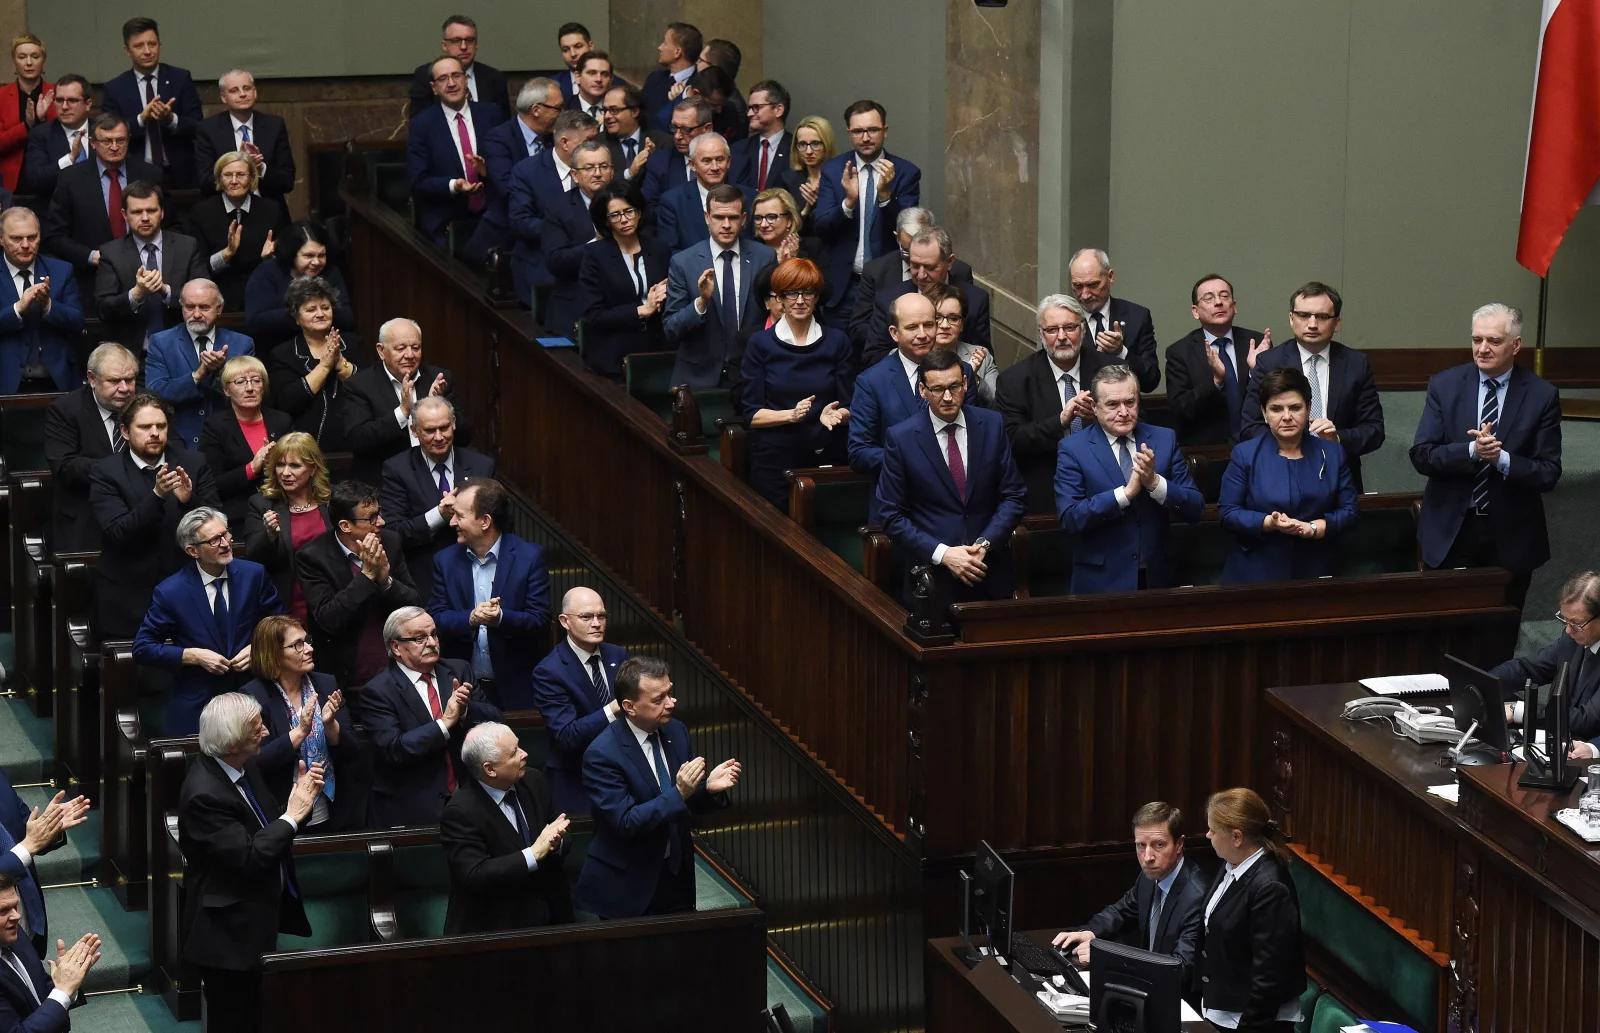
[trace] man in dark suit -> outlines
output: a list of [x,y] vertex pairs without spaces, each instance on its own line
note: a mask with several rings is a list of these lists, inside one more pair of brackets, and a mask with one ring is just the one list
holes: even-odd
[[84,934],[70,949],[60,942],[52,973],[46,974],[38,949],[23,934],[23,906],[16,883],[8,876],[0,876],[0,1028],[15,1033],[66,1033],[70,1026],[68,1014],[89,971],[101,957],[101,938],[93,933]]
[[1143,805],[1133,816],[1134,847],[1142,873],[1134,885],[1114,903],[1097,913],[1082,929],[1059,933],[1053,941],[1056,946],[1073,953],[1075,962],[1087,967],[1093,939],[1108,939],[1177,958],[1184,964],[1184,982],[1187,997],[1194,987],[1193,970],[1203,932],[1202,908],[1210,874],[1185,858],[1180,809],[1164,802],[1154,801]]
[[234,68],[221,76],[218,90],[225,109],[199,123],[195,138],[195,155],[200,189],[205,195],[216,191],[213,169],[216,159],[227,152],[241,151],[251,156],[257,168],[260,194],[283,203],[285,195],[293,190],[297,173],[284,119],[256,109],[257,91],[252,72]]
[[280,932],[300,936],[311,935],[294,870],[293,839],[310,814],[323,785],[322,764],[300,769],[283,810],[254,762],[268,733],[258,703],[247,694],[231,692],[216,697],[206,705],[199,718],[200,755],[190,765],[181,791],[178,812],[179,845],[186,863],[180,938],[182,957],[200,969],[208,1028],[247,1031],[256,1030],[262,954],[275,949]]
[[145,606],[159,581],[189,561],[177,542],[177,528],[182,516],[199,506],[221,507],[209,468],[201,454],[167,443],[171,412],[164,401],[151,394],[137,394],[121,413],[121,431],[127,447],[95,462],[90,470],[90,505],[100,529],[103,548],[95,569],[95,631],[100,641],[131,638],[143,620]]
[[615,83],[605,96],[602,123],[605,141],[612,152],[618,177],[643,184],[644,173],[654,154],[678,153],[671,134],[645,125],[642,119],[642,95],[636,86]]
[[195,279],[184,283],[178,295],[184,323],[151,335],[146,345],[146,377],[148,389],[168,402],[174,409],[172,436],[186,448],[199,451],[202,429],[210,413],[224,411],[230,404],[222,388],[220,372],[227,359],[255,353],[253,340],[242,333],[217,326],[223,311],[223,296],[213,280]]
[[16,792],[6,774],[0,771],[0,876],[12,882],[21,898],[22,921],[33,947],[42,957],[49,946],[47,911],[35,866],[35,859],[66,844],[65,832],[86,822],[90,806],[89,798],[79,795],[68,801],[65,791],[58,791],[43,808],[30,808]]
[[687,728],[672,717],[675,706],[670,672],[664,661],[651,657],[632,657],[619,667],[614,688],[623,715],[603,729],[583,754],[582,775],[595,821],[595,832],[574,893],[579,906],[603,918],[633,917],[694,910],[694,855],[691,830],[692,814],[728,804],[725,794],[737,784],[742,772],[738,760],[728,759],[708,772],[705,758],[695,755]]
[[216,695],[234,690],[242,684],[250,664],[252,638],[256,624],[263,617],[282,612],[284,604],[262,565],[235,557],[226,514],[201,505],[182,516],[175,534],[189,561],[155,587],[144,618],[134,638],[133,658],[141,666],[163,668],[175,674],[162,733],[172,736],[195,734],[205,704]]
[[1311,385],[1313,397],[1309,401],[1308,433],[1339,443],[1345,455],[1357,494],[1363,491],[1360,456],[1378,449],[1386,438],[1382,408],[1368,358],[1360,352],[1332,339],[1339,326],[1342,299],[1335,288],[1312,280],[1292,293],[1289,321],[1296,336],[1283,344],[1263,351],[1256,359],[1241,408],[1241,439],[1249,439],[1266,433],[1258,387],[1262,375],[1274,369],[1292,366],[1302,369]]
[[86,384],[56,399],[46,411],[43,449],[53,480],[51,552],[97,550],[100,546],[100,531],[89,505],[90,469],[95,462],[127,447],[120,426],[121,412],[137,392],[138,362],[131,352],[114,342],[105,342],[89,355]]
[[501,483],[490,478],[473,478],[458,486],[452,522],[459,543],[435,554],[431,592],[427,606],[439,627],[443,655],[470,663],[474,682],[486,697],[505,710],[531,709],[534,705],[532,671],[546,644],[550,602],[549,578],[540,547],[502,529],[509,523],[509,499]]
[[161,62],[161,44],[156,20],[137,16],[124,23],[122,30],[125,48],[133,67],[103,84],[102,110],[122,116],[130,127],[132,153],[161,170],[168,186],[183,188],[195,186],[194,135],[204,113],[190,71]]
[[1197,280],[1191,291],[1191,313],[1201,325],[1166,349],[1167,396],[1181,446],[1229,444],[1239,439],[1244,388],[1257,359],[1271,347],[1270,328],[1266,335],[1234,325],[1237,306],[1231,283],[1219,274],[1209,273]]
[[318,668],[333,675],[339,686],[361,685],[380,674],[388,662],[382,635],[383,623],[390,613],[402,606],[416,606],[423,600],[412,579],[398,533],[386,528],[376,488],[360,481],[348,480],[335,484],[328,502],[330,529],[295,552],[295,568],[306,600],[308,624],[317,647]]
[[1030,513],[1056,513],[1055,480],[1058,450],[1064,437],[1095,427],[1094,400],[1088,386],[1096,372],[1106,364],[1098,350],[1083,348],[1088,322],[1087,314],[1076,298],[1062,293],[1043,297],[1037,309],[1039,348],[1030,357],[1004,370],[997,380],[996,405],[1003,417],[1012,449],[1027,486],[1027,506]]
[[1537,716],[1527,710],[1526,700],[1520,698],[1527,683],[1539,686],[1552,684],[1562,664],[1568,665],[1565,690],[1569,713],[1569,735],[1576,740],[1594,740],[1600,736],[1600,620],[1600,573],[1584,570],[1570,577],[1561,589],[1556,617],[1562,628],[1562,634],[1532,656],[1515,657],[1496,666],[1491,672],[1500,682],[1510,722],[1532,726]]
[[387,518],[392,518],[400,533],[407,560],[419,592],[425,599],[431,591],[433,554],[454,542],[456,535],[450,524],[456,501],[455,488],[469,478],[494,476],[496,468],[493,458],[467,448],[457,448],[454,408],[447,398],[432,396],[419,400],[413,408],[411,428],[419,444],[384,463],[381,492],[382,506]]
[[450,936],[570,923],[575,919],[561,858],[570,821],[553,802],[542,774],[526,770],[527,755],[510,726],[488,721],[467,731],[462,749],[463,766],[470,775],[445,806],[439,821],[439,838],[449,863],[450,891],[443,934]]
[[590,48],[579,60],[579,65],[575,73],[577,92],[565,100],[564,107],[584,112],[599,122],[603,116],[604,97],[613,84],[613,65],[609,54],[597,48]]
[[667,128],[673,113],[671,106],[683,93],[697,69],[696,64],[703,46],[703,36],[698,28],[688,22],[672,22],[666,26],[662,40],[657,49],[659,67],[649,73],[641,87],[646,116],[652,124],[660,128]]
[[1071,591],[1077,594],[1133,591],[1137,589],[1167,587],[1172,583],[1166,552],[1173,513],[1192,523],[1200,518],[1205,505],[1171,429],[1139,422],[1139,386],[1129,366],[1103,366],[1090,381],[1097,424],[1070,435],[1059,448],[1054,485],[1061,525],[1075,536]]
[[544,770],[557,809],[569,814],[588,815],[590,803],[581,781],[581,762],[588,745],[622,713],[614,691],[618,668],[628,655],[621,647],[605,642],[608,618],[603,600],[594,590],[580,586],[569,590],[563,597],[558,621],[566,634],[533,671],[533,694],[551,741]]
[[584,316],[584,300],[580,290],[579,277],[584,251],[597,236],[590,209],[594,193],[612,182],[614,175],[611,152],[602,140],[592,138],[579,144],[573,152],[572,189],[553,199],[541,227],[541,244],[545,266],[554,282],[542,322],[553,336],[575,338],[577,322]]
[[815,227],[826,248],[823,265],[829,289],[826,310],[842,315],[866,263],[895,249],[894,231],[900,211],[920,204],[920,169],[908,159],[887,152],[884,147],[888,128],[884,106],[872,100],[858,100],[845,109],[844,121],[854,149],[830,159],[822,168],[815,213]]
[[561,25],[558,30],[557,42],[565,68],[553,77],[562,92],[563,102],[576,94],[575,76],[580,59],[593,46],[591,33],[582,23],[568,22]]
[[777,259],[772,249],[757,241],[740,238],[747,214],[744,192],[729,183],[708,190],[705,219],[710,237],[674,255],[669,265],[668,288],[663,328],[667,342],[677,348],[671,382],[705,388],[726,384],[732,371],[729,366],[740,350],[740,335],[760,326],[766,314],[762,305],[751,296],[756,272]]
[[[656,239],[673,255],[709,238],[706,215],[710,191],[725,184],[729,162],[728,142],[715,132],[700,135],[690,145],[690,165],[694,175],[692,180],[667,190],[661,197],[655,209]],[[754,207],[754,193],[750,188],[735,184],[726,184],[742,194],[746,213]],[[743,232],[746,237],[753,237],[747,221]]]
[[678,185],[693,181],[693,171],[688,159],[688,151],[693,140],[699,136],[713,131],[712,112],[709,104],[699,98],[685,98],[674,105],[663,131],[670,132],[673,146],[669,148],[656,148],[646,161],[643,171],[642,194],[647,203],[653,206],[658,203],[664,194]]
[[88,80],[74,72],[57,79],[54,96],[57,118],[39,122],[29,130],[19,192],[30,194],[47,203],[54,191],[58,173],[76,163],[93,161],[94,154],[90,144],[90,117],[93,106],[92,92]]
[[969,381],[962,363],[953,350],[933,349],[919,366],[919,390],[928,407],[888,430],[876,495],[885,530],[910,566],[931,564],[950,601],[1010,598],[1015,587],[1010,554],[1010,536],[1024,512],[1025,485],[1012,457],[999,414],[963,406]]
[[[474,19],[464,15],[452,15],[442,24],[441,49],[443,56],[456,60],[465,77],[466,96],[474,103],[492,105],[497,109],[492,125],[504,120],[508,111],[509,90],[505,75],[497,69],[476,60],[479,44],[478,29]],[[409,118],[413,119],[435,103],[437,59],[432,63],[425,63],[415,68],[409,89]],[[490,128],[487,124],[478,126],[481,132]]]
[[1422,562],[1428,569],[1487,566],[1505,567],[1514,575],[1507,590],[1509,603],[1521,610],[1533,572],[1551,557],[1542,494],[1554,489],[1561,476],[1561,421],[1557,388],[1514,360],[1521,347],[1521,312],[1510,306],[1492,303],[1475,310],[1472,320],[1472,361],[1431,376],[1424,408],[1410,452],[1412,466],[1427,478],[1418,526]]
[[119,115],[104,112],[90,122],[90,143],[93,159],[73,164],[59,173],[44,225],[45,248],[53,255],[72,264],[85,292],[94,279],[104,246],[128,234],[123,196],[132,183],[159,183],[161,171],[143,160],[128,157],[129,137],[128,122]]
[[[577,146],[598,135],[598,123],[582,111],[564,110],[556,117],[552,129],[553,146],[534,156],[520,160],[512,168],[508,193],[508,217],[513,241],[513,276],[521,299],[527,301],[531,297],[524,288],[547,289],[554,283],[546,264],[542,234],[545,217],[573,186],[573,157]],[[536,306],[536,315],[544,315]]]
[[793,136],[786,128],[786,120],[791,98],[787,90],[775,80],[763,80],[752,87],[748,100],[747,113],[749,135],[732,146],[732,162],[728,181],[751,188],[756,193],[780,184],[781,173],[788,168]]
[[1149,309],[1136,303],[1110,296],[1116,275],[1106,251],[1095,249],[1081,249],[1072,256],[1068,266],[1072,291],[1082,305],[1089,318],[1087,346],[1098,353],[1100,365],[1123,364],[1134,370],[1141,392],[1153,392],[1159,384],[1160,372],[1153,323]]
[[68,391],[82,383],[76,367],[78,343],[84,326],[84,317],[77,284],[68,263],[39,254],[40,230],[38,217],[29,209],[14,205],[0,212],[0,250],[3,254],[8,287],[0,289],[0,394]]
[[[537,155],[553,146],[551,131],[563,103],[559,88],[550,78],[537,77],[528,80],[517,93],[515,104],[515,115],[482,135],[482,153],[486,169],[487,199],[483,217],[468,247],[469,257],[480,258],[491,248],[509,248],[512,243],[509,210],[509,190],[513,169],[520,161]],[[524,298],[531,284],[516,285],[517,297]]]
[[[862,341],[861,361],[864,367],[873,364],[895,347],[888,331],[890,322],[889,307],[896,298],[912,293],[927,294],[934,284],[950,284],[950,275],[955,259],[952,242],[946,230],[935,227],[919,231],[909,244],[907,263],[910,271],[905,280],[881,288],[876,297],[866,336]],[[963,340],[987,350],[992,348],[989,292],[973,283],[955,284],[965,295],[967,313]]]
[[206,278],[208,271],[196,238],[163,228],[164,200],[160,186],[138,181],[128,186],[122,197],[127,235],[104,245],[95,275],[95,301],[108,335],[134,351],[143,351],[146,338],[178,323],[181,317],[181,286],[192,280]]
[[[415,403],[423,397],[450,397],[453,377],[450,371],[424,362],[421,326],[409,318],[397,317],[384,322],[378,330],[376,351],[379,362],[365,367],[346,380],[346,441],[354,456],[352,476],[376,484],[387,461],[417,443],[411,425]],[[465,427],[457,430],[463,441],[471,439]]]
[[435,60],[431,65],[432,87],[438,102],[421,107],[410,121],[407,144],[407,176],[413,198],[417,228],[439,246],[445,243],[447,229],[453,223],[469,224],[473,230],[487,205],[485,186],[487,172],[479,140],[504,120],[503,107],[469,100],[465,75],[459,62],[451,56]]
[[708,103],[712,111],[712,128],[731,143],[743,140],[748,134],[748,117],[735,80],[721,68],[714,66],[703,66],[696,71],[689,81],[683,96],[700,98]]
[[[884,445],[888,429],[928,409],[919,389],[920,365],[934,347],[936,332],[934,304],[920,294],[911,294],[895,300],[891,308],[892,323],[890,331],[897,348],[864,371],[856,380],[850,407],[848,454],[851,467],[877,480],[883,465]],[[876,525],[882,521],[875,491],[869,501],[868,523]]]
[[[848,333],[858,349],[865,345],[876,310],[878,294],[885,288],[910,279],[909,249],[913,238],[924,230],[936,228],[934,214],[925,207],[913,207],[902,210],[896,219],[895,232],[898,250],[885,253],[865,264],[850,300]],[[970,264],[956,256],[951,262],[948,283],[962,285],[974,283]]]
[[447,798],[470,773],[459,767],[459,753],[466,731],[478,722],[498,720],[502,713],[473,689],[467,664],[441,659],[435,621],[422,607],[406,606],[393,611],[385,621],[383,634],[390,661],[385,670],[359,690],[359,709],[374,751],[375,769],[370,804],[370,820],[375,827],[436,824]]

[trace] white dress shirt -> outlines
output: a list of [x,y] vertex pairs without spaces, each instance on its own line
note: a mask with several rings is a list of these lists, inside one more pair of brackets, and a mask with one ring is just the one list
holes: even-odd
[[446,122],[447,134],[457,154],[463,173],[461,180],[465,182],[467,165],[466,158],[461,143],[457,120],[458,116],[464,121],[472,150],[475,155],[481,152],[469,103],[464,103],[460,109],[452,109],[441,101],[440,105],[443,110]]
[[[939,417],[930,406],[928,411],[933,429],[938,453],[948,466],[948,435],[946,428],[954,425],[957,429],[954,435],[961,458],[964,473],[970,478],[971,473],[969,459],[967,435],[964,411],[958,413],[956,419],[948,423]],[[940,564],[944,555],[950,546],[942,542],[933,549],[932,561],[935,565]]]
[[[1160,505],[1164,505],[1168,488],[1167,480],[1157,472],[1155,485],[1147,490],[1151,500]],[[1114,496],[1120,509],[1126,509],[1132,502],[1126,491],[1126,485],[1119,485],[1114,491]],[[1120,457],[1118,453],[1118,435],[1103,429],[1111,449],[1113,458],[1120,465]],[[1136,430],[1127,434],[1130,460],[1138,453],[1139,443],[1136,438]]]
[[[494,802],[499,810],[520,838],[521,832],[518,828],[511,790],[496,788],[480,781],[481,786]],[[529,845],[523,848],[522,852],[528,871],[537,871],[538,865],[533,846]],[[529,824],[529,833],[534,832]],[[524,813],[524,821],[528,820]]]
[[[1109,295],[1100,309],[1087,312],[1088,318],[1086,325],[1087,332],[1084,347],[1099,349],[1095,341],[1095,330],[1094,321],[1097,314],[1100,318],[1102,325],[1101,332],[1113,332],[1114,328],[1110,312],[1111,299]],[[1122,347],[1115,354],[1115,358],[1119,360],[1125,360],[1128,356],[1126,337]]]
[[1297,341],[1301,371],[1310,376],[1309,360],[1314,354],[1319,360],[1317,364],[1315,389],[1317,396],[1321,399],[1325,418],[1331,406],[1331,400],[1328,393],[1329,379],[1329,349],[1326,345],[1321,352],[1313,352]]
[[[736,238],[734,243],[725,248],[708,238],[711,260],[717,283],[717,292],[713,298],[713,304],[719,304],[724,287],[724,274],[721,254],[724,250],[733,251],[732,270],[734,281],[733,289],[737,298],[740,288],[741,266],[740,240]],[[704,315],[706,312],[705,301],[697,294],[694,302],[697,313]]]
[[[425,454],[422,458],[431,478],[436,486],[438,479],[437,466],[442,464],[445,468],[446,476],[453,489],[456,485],[457,477],[457,469],[454,460],[454,451],[453,446],[450,452],[439,464]],[[425,515],[425,522],[430,531],[439,529],[447,523],[446,518],[439,512],[437,504],[429,509]]]
[[[424,683],[422,674],[409,668],[403,664],[395,664],[410,682],[422,705],[425,712],[431,713],[428,690]],[[449,694],[449,688],[441,684],[439,678],[439,669],[435,668],[433,673],[435,690],[438,694],[441,716],[434,724],[448,741],[450,730],[443,721],[442,714],[447,705]]]
[[87,160],[82,157],[93,153],[87,148],[90,140],[89,131],[89,124],[87,120],[75,129],[70,129],[62,125],[68,148],[58,160],[58,169],[64,170],[75,164],[72,154],[73,142],[81,138],[82,142],[79,148],[80,160]]
[[[396,398],[396,405],[392,411],[397,426],[406,427],[410,446],[415,446],[419,443],[415,433],[411,426],[411,421],[399,401],[402,391],[402,384],[389,369],[386,364],[379,363],[390,383]],[[413,404],[422,397],[426,397],[426,392],[431,389],[431,385],[422,385],[420,381],[413,386]],[[423,392],[419,398],[418,391]]]
[[225,567],[222,575],[211,575],[196,563],[197,567],[208,602],[215,613],[219,594],[224,601],[229,603],[231,612],[231,594],[228,588],[228,581]]

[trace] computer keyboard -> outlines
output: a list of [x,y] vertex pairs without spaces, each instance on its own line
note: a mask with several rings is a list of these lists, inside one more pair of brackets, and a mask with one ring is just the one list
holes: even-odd
[[1022,934],[1013,934],[1010,960],[1013,965],[1047,978],[1057,975],[1063,976],[1068,992],[1082,996],[1089,996],[1089,989],[1073,965],[1063,961],[1060,955],[1051,947],[1038,944]]

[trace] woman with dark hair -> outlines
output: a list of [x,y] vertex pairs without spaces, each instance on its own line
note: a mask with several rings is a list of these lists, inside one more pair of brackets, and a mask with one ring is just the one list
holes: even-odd
[[661,349],[663,337],[661,323],[670,255],[665,248],[639,233],[646,207],[637,185],[612,183],[596,192],[588,208],[600,241],[584,250],[579,276],[580,303],[583,309],[583,358],[588,369],[611,378],[621,377],[623,358],[634,352]]
[[291,338],[298,329],[291,312],[285,310],[285,296],[290,282],[301,278],[320,277],[332,286],[338,299],[334,309],[334,324],[347,333],[356,330],[355,316],[349,301],[350,294],[340,271],[332,262],[330,236],[320,223],[307,220],[292,223],[275,234],[273,260],[260,262],[246,281],[244,292],[246,332],[260,347]]
[[989,351],[964,339],[967,313],[967,297],[960,287],[946,283],[934,283],[923,293],[934,303],[936,315],[935,347],[954,351],[972,370],[978,393],[971,401],[984,407],[994,408],[998,376],[998,367]]
[[1314,578],[1333,574],[1339,559],[1333,538],[1357,519],[1356,495],[1341,445],[1307,433],[1310,385],[1304,373],[1291,365],[1264,373],[1259,384],[1263,418],[1269,433],[1236,444],[1222,479],[1218,509],[1222,525],[1234,535],[1235,546],[1224,563],[1222,583],[1249,583]]
[[848,420],[854,379],[853,348],[843,331],[822,326],[814,316],[825,282],[816,264],[801,257],[781,262],[771,276],[771,289],[783,302],[783,316],[771,328],[751,334],[740,367],[739,409],[749,423],[749,482],[756,491],[786,513],[788,501],[786,469],[846,463],[846,434],[841,430]]
[[198,202],[185,216],[185,229],[201,243],[201,254],[207,256],[210,275],[223,294],[225,311],[238,312],[245,308],[246,285],[253,272],[276,252],[276,233],[283,229],[287,216],[280,202],[256,194],[260,177],[253,159],[242,151],[231,151],[218,156],[212,170],[217,193]]
[[338,290],[320,276],[293,279],[285,293],[285,302],[296,324],[295,335],[268,351],[268,367],[276,407],[290,414],[295,429],[312,435],[325,453],[343,450],[347,399],[341,385],[358,370],[335,323],[334,313],[340,298]]
[[1202,1013],[1216,1027],[1252,1033],[1290,1033],[1302,1016],[1299,999],[1305,988],[1305,970],[1298,901],[1289,869],[1291,858],[1284,836],[1261,797],[1249,788],[1231,788],[1213,794],[1207,802],[1207,837],[1224,866],[1214,878],[1205,898],[1203,948],[1199,962]]

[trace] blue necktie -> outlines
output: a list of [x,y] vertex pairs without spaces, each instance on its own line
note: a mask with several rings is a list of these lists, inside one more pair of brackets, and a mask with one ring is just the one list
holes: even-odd
[[[669,786],[673,785],[673,777],[669,774],[664,758],[664,750],[659,733],[652,733],[649,739],[657,777],[663,791]],[[674,873],[678,872],[681,866],[676,829],[676,822],[668,825],[669,842],[668,863],[669,870]]]
[[533,837],[514,787],[507,791],[507,798],[510,803],[515,820],[518,833],[525,847],[533,845]]
[[[241,775],[236,784],[242,791],[251,809],[261,823],[262,828],[266,827],[270,822],[261,806],[250,785],[247,778]],[[280,863],[280,870],[287,889],[294,898],[299,899],[300,894],[287,860]]]
[[861,207],[861,219],[863,243],[863,265],[876,257],[873,245],[873,227],[876,209],[876,191],[874,183],[874,167],[869,164],[864,167],[863,184],[858,194],[858,203]]
[[734,252],[730,249],[720,252],[723,275],[722,289],[719,307],[724,328],[730,338],[737,333],[738,327],[737,300],[737,291],[733,269]]
[[223,575],[212,582],[215,593],[213,612],[216,631],[224,652],[228,652],[231,647],[231,621],[228,601],[226,594],[227,576]]
[[1128,438],[1124,435],[1117,438],[1117,450],[1119,467],[1124,478],[1130,477],[1133,470]]
[[[1477,515],[1487,515],[1489,508],[1489,495],[1493,472],[1497,471],[1493,464],[1479,459],[1479,468],[1476,474],[1470,499],[1471,506]],[[1492,378],[1484,382],[1484,399],[1480,416],[1480,424],[1485,423],[1495,424],[1493,429],[1498,437],[1499,410],[1498,395],[1499,380]]]
[[241,124],[240,129],[242,143],[248,143],[252,142],[249,124]]
[[601,670],[599,653],[591,656],[588,662],[594,696],[597,703],[597,709],[605,707],[610,701],[610,694]]
[[[31,865],[26,866],[17,886],[22,902],[28,932],[32,935],[43,936],[46,929],[46,915],[42,894],[34,876]],[[18,842],[4,825],[0,823],[0,852],[10,852]]]
[[1228,420],[1230,436],[1237,437],[1240,421],[1240,404],[1238,380],[1232,359],[1231,340],[1227,337],[1219,337],[1214,342],[1224,368],[1224,381],[1223,386],[1228,408]]

